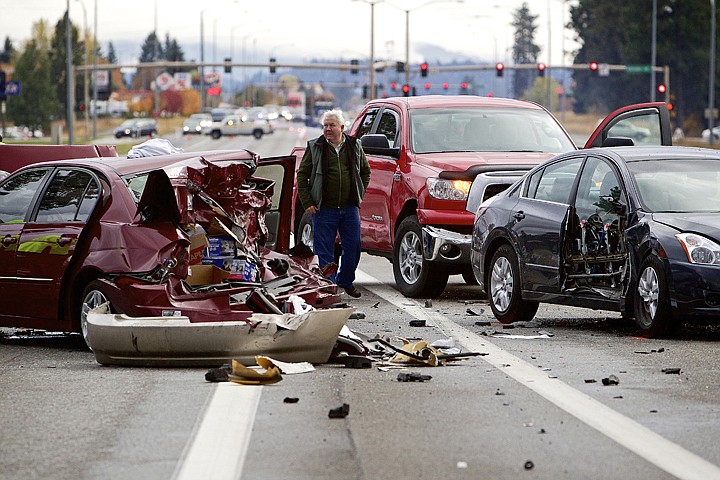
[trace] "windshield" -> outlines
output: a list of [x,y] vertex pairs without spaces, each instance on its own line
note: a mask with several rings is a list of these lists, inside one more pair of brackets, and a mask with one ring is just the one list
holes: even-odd
[[643,206],[650,212],[715,212],[720,210],[720,164],[719,160],[704,159],[684,160],[667,159],[636,162],[629,162],[628,166],[638,188]]
[[559,153],[575,150],[575,146],[555,119],[545,111],[520,108],[497,108],[464,107],[460,108],[437,108],[412,110],[410,118],[412,148],[415,153],[445,152],[536,152]]

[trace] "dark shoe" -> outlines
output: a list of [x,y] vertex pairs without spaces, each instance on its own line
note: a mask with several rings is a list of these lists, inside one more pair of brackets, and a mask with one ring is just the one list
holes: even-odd
[[361,297],[361,293],[356,287],[352,286],[348,286],[350,287],[344,287],[344,289],[345,293],[352,297],[357,298]]

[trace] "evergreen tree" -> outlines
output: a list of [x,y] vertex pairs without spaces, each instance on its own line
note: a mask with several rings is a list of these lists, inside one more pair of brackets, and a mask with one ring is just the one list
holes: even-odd
[[[538,17],[537,15],[531,15],[528,5],[526,2],[514,12],[512,25],[515,29],[514,37],[513,52],[512,57],[515,64],[532,64],[536,63],[540,47],[534,43],[535,34],[537,27],[535,23]],[[521,96],[532,87],[536,73],[534,70],[515,70],[513,77],[513,92],[516,97]]]
[[4,43],[3,49],[0,53],[0,63],[10,63],[13,55],[15,51],[11,41],[9,37],[6,37]]
[[[54,34],[50,42],[49,58],[50,60],[50,75],[51,81],[56,87],[56,91],[54,97],[57,101],[56,105],[60,107],[55,113],[59,116],[65,115],[67,104],[66,50],[66,28],[65,23],[67,16],[67,11],[62,19],[56,24]],[[79,36],[78,28],[71,24],[71,35],[72,65],[79,65],[83,63],[82,61],[84,49],[82,44],[78,42]],[[82,75],[76,80],[76,98],[78,98],[77,92],[83,92]]]
[[[185,61],[183,49],[179,45],[176,39],[171,39],[168,33],[166,35],[165,43],[163,51],[164,55],[164,60],[169,61]],[[188,70],[187,69],[169,68],[167,70],[169,74],[174,74],[175,72]]]
[[109,64],[116,64],[118,61],[114,46],[111,40],[108,45],[108,49],[107,60]]
[[46,132],[50,131],[50,124],[54,114],[60,109],[55,93],[51,76],[51,66],[47,52],[40,48],[35,40],[31,40],[17,58],[13,79],[22,83],[22,94],[8,99],[7,104],[8,116],[16,125],[24,125],[33,130],[39,128]]

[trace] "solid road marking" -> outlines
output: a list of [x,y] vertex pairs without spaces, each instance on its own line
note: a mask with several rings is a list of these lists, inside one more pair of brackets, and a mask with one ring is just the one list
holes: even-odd
[[[362,286],[417,318],[433,322],[446,336],[454,338],[470,351],[480,351],[490,353],[480,358],[594,429],[661,469],[682,480],[703,480],[720,479],[720,468],[695,454],[672,442],[557,379],[549,376],[534,366],[494,345],[488,340],[456,324],[441,314],[423,307],[365,272],[357,270],[356,278]],[[229,383],[219,383],[176,469],[174,480],[194,480],[200,478],[211,478],[215,480],[232,480],[241,478],[262,386],[241,386]]]
[[417,318],[432,322],[447,336],[455,339],[470,351],[486,352],[490,354],[480,358],[583,422],[654,465],[682,480],[699,480],[720,479],[720,468],[695,454],[668,440],[633,420],[615,411],[589,396],[573,388],[556,378],[552,378],[536,367],[492,344],[487,338],[481,337],[463,327],[456,324],[443,315],[425,308],[415,301],[405,297],[391,287],[384,285],[377,279],[362,271],[357,271],[356,281],[372,292]]
[[226,383],[218,383],[205,411],[175,471],[174,480],[183,480],[211,479],[216,480],[235,480],[240,478],[247,451],[261,392],[261,386],[239,385],[230,382]]

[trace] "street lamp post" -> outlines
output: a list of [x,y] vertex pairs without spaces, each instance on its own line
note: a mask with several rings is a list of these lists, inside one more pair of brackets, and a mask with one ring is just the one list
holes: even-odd
[[[83,85],[85,110],[84,108],[85,126],[85,136],[87,139],[89,128],[89,106],[88,101],[89,97],[88,72],[87,68],[84,72],[84,83]],[[86,65],[88,61],[88,47],[87,43],[88,37],[86,8],[83,0],[76,0],[81,4],[83,11],[83,42],[85,47],[84,50],[83,61]]]
[[[94,16],[93,39],[93,54],[92,52],[93,73],[92,77],[93,81],[93,122],[92,137],[94,140],[97,136],[97,98],[98,94],[97,81],[97,29],[98,22],[97,13],[97,0],[94,0]],[[108,87],[111,88],[111,80]]]

